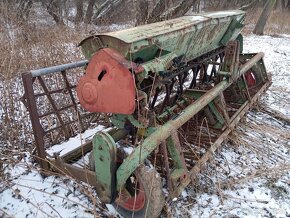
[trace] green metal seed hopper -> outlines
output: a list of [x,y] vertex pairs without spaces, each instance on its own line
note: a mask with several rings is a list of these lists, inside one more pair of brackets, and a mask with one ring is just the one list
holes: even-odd
[[[57,155],[54,160],[45,156],[43,141],[38,140],[37,151],[43,167],[66,173],[76,178],[95,186],[99,198],[102,202],[114,204],[117,210],[125,217],[158,217],[163,207],[165,198],[177,197],[195,178],[208,160],[263,92],[272,84],[263,62],[263,53],[251,54],[242,54],[243,40],[241,34],[246,12],[236,10],[232,11],[214,12],[182,17],[114,32],[91,36],[83,40],[80,45],[85,56],[89,61],[84,75],[79,81],[77,87],[78,100],[83,108],[90,112],[101,114],[110,123],[110,128],[96,132],[91,143],[77,148],[65,155]],[[26,92],[31,94],[30,81],[33,77],[39,78],[53,71],[52,69],[36,71],[23,77],[26,85]],[[90,154],[89,169],[78,168],[71,165],[74,160],[84,154]],[[35,136],[45,137],[36,129],[42,124],[34,121]],[[56,68],[63,73],[73,65]],[[35,110],[32,101],[30,111],[34,119]],[[66,124],[64,121],[60,131],[65,131]],[[71,91],[70,98],[75,99]],[[80,67],[78,62],[74,67]],[[69,91],[72,86],[67,86]]]

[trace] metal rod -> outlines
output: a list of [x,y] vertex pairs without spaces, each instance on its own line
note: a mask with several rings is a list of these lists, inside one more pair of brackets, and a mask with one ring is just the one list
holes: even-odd
[[158,128],[158,129],[145,139],[141,146],[139,146],[126,158],[117,171],[117,190],[120,190],[125,183],[127,178],[131,175],[139,164],[139,162],[143,162],[144,160],[156,147],[158,145],[169,137],[173,131],[179,128],[201,110],[215,98],[224,90],[231,84],[226,80],[224,80],[205,94],[203,95],[193,103],[186,108],[175,120],[171,120],[166,123]]
[[25,73],[21,75],[23,76],[22,77],[25,93],[25,97],[27,101],[27,104],[30,117],[34,134],[36,146],[37,154],[37,160],[39,161],[41,168],[45,169],[49,169],[49,164],[45,161],[46,157],[46,153],[44,143],[45,145],[44,138],[44,132],[39,119],[38,118],[38,114],[36,102],[34,97],[33,84],[33,79],[31,74],[29,73]]
[[49,67],[36,70],[31,71],[32,77],[34,77],[46,75],[57,72],[63,71],[74,68],[85,66],[87,63],[88,65],[88,60],[84,60],[80,61],[71,63],[65,64]]
[[248,63],[243,64],[238,72],[238,74],[237,78],[238,78],[248,71],[249,70],[260,60],[264,57],[264,53],[263,52],[259,52],[261,53],[258,53],[248,61],[246,62]]
[[[139,163],[144,161],[151,152],[163,141],[167,139],[172,133],[174,131],[179,128],[205,107],[225,90],[234,82],[227,79],[222,81],[206,93],[199,98],[180,113],[180,115],[173,120],[171,120],[166,123],[158,128],[158,129],[145,139],[143,143],[134,149],[134,150],[123,162],[120,166],[117,171],[117,190],[120,190],[125,183],[128,177],[132,174],[139,164]],[[258,53],[246,63],[242,65],[239,71],[234,73],[242,75],[246,72],[263,57],[264,53]]]

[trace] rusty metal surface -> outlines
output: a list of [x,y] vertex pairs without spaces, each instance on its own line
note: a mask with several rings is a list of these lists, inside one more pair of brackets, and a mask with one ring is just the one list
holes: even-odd
[[[134,61],[139,58],[141,58],[146,61],[162,55],[157,55],[159,49],[173,53],[178,56],[185,55],[188,60],[192,59],[208,52],[220,46],[220,42],[227,30],[233,20],[235,20],[239,23],[242,23],[246,12],[240,11],[230,11],[228,12],[202,14],[194,16],[186,16],[167,21],[160,22],[141,26],[119,31],[89,37],[80,43],[84,54],[88,59],[97,51],[102,48],[107,47],[113,48],[128,59]],[[236,38],[242,28],[237,26],[236,29],[231,30],[229,34],[228,40]]]
[[254,96],[251,102],[247,101],[244,107],[240,107],[242,108],[236,112],[236,116],[233,116],[233,120],[232,118],[231,123],[229,126],[219,137],[211,146],[208,150],[199,161],[199,164],[194,166],[190,171],[191,177],[194,177],[191,179],[195,179],[194,178],[204,165],[207,161],[214,153],[215,151],[221,144],[226,138],[228,135],[238,123],[241,119],[251,107],[261,96],[262,93],[266,91],[271,84],[273,82],[269,81],[268,82],[264,84],[261,88]]
[[84,72],[81,68],[86,66],[87,61],[80,62],[52,67],[44,70],[40,70],[24,73],[22,75],[23,82],[25,93],[23,98],[29,112],[32,124],[37,154],[37,158],[43,168],[48,169],[49,165],[45,160],[47,159],[46,149],[55,144],[60,143],[90,127],[93,121],[95,124],[97,117],[101,123],[103,119],[101,115],[84,111],[80,106],[76,94],[75,88],[77,82]]
[[135,110],[135,95],[136,97],[135,82],[132,74],[127,67],[132,67],[124,57],[114,50],[109,48],[99,50],[94,56],[93,56],[86,70],[86,74],[80,80],[77,87],[77,95],[82,106],[87,110],[91,112],[99,112],[121,114],[132,114]]
[[[233,86],[235,89],[234,79],[224,79],[217,84],[209,90],[199,98],[188,106],[173,119],[169,120],[161,126],[158,127],[157,130],[147,137],[142,144],[137,147],[124,161],[117,171],[117,190],[120,190],[123,185],[127,179],[134,171],[137,167],[139,162],[143,162],[148,155],[163,141],[167,139],[171,135],[173,131],[180,128],[193,117],[197,114],[202,110],[219,95],[228,90]],[[239,72],[245,73],[249,69],[255,65],[262,57],[259,53],[252,58],[256,61],[249,60],[238,69],[234,72],[230,72],[234,75]],[[242,110],[241,105],[237,103],[237,109]],[[258,86],[256,92],[262,87]],[[269,81],[265,81],[264,83],[270,83]],[[237,98],[240,99],[240,97]]]
[[70,164],[65,163],[63,160],[59,159],[55,159],[55,160],[50,161],[51,166],[53,170],[76,180],[85,182],[95,187],[97,188],[95,189],[100,189],[100,187],[96,179],[95,172],[89,170],[74,166]]
[[[89,142],[61,157],[56,155],[52,165],[53,169],[96,186],[99,197],[105,202],[111,202],[117,192],[123,189],[132,174],[145,161],[150,161],[162,176],[166,178],[170,196],[176,197],[195,176],[212,154],[221,144],[250,107],[271,83],[266,74],[262,60],[263,54],[240,55],[239,41],[227,41],[236,37],[243,25],[244,12],[233,11],[228,13],[215,12],[192,17],[185,17],[108,34],[94,36],[81,42],[86,55],[92,56],[85,75],[80,81],[77,92],[81,105],[88,111],[114,113],[110,120],[120,130],[96,133],[93,145]],[[34,126],[35,134],[42,137],[37,146],[39,157],[45,159],[46,138],[51,135],[55,141],[65,140],[76,133],[70,125],[77,125],[77,131],[84,131],[91,121],[84,118],[89,114],[80,108],[76,97],[75,84],[70,82],[66,69],[58,73],[65,88],[49,84],[51,79],[45,70],[33,79],[32,74],[23,80],[26,84],[26,92],[32,119],[35,118]],[[90,151],[93,146],[93,152],[90,157],[94,162],[94,172],[72,166],[74,160]],[[124,152],[123,144],[132,149],[132,153],[121,156],[120,165],[116,170],[116,155]],[[42,110],[35,98],[45,98],[49,105],[49,110]],[[68,120],[62,111],[68,111],[69,115],[73,111],[77,119]],[[56,99],[53,95],[65,95],[69,100],[58,104],[60,97]],[[53,125],[43,120],[48,116],[53,116]],[[106,142],[100,137],[104,134],[110,139],[106,150]],[[116,141],[120,139],[125,139],[121,143]],[[38,82],[37,88],[32,86]],[[250,72],[252,77],[248,78]]]
[[246,12],[238,10],[232,11],[227,11],[216,13],[218,12],[213,12],[197,14],[198,15],[185,16],[178,18],[160,22],[144,25],[124,30],[117,31],[103,34],[104,35],[114,37],[126,42],[127,43],[131,43],[146,39],[153,38],[157,36],[162,34],[166,34],[177,31],[184,30],[190,31],[190,29],[200,23],[204,23],[206,21],[212,20],[217,19],[224,19],[231,20],[232,17],[239,16],[244,16]]
[[172,131],[174,131],[182,126],[196,114],[210,103],[217,96],[230,85],[228,81],[224,80],[210,90],[205,94],[190,105],[174,120],[170,120],[163,125],[157,128],[158,129],[145,139],[143,143],[134,150],[124,161],[117,171],[117,179],[118,177],[117,186],[117,190],[120,190],[123,185],[127,179],[134,171],[137,167],[139,163],[144,161],[145,159],[159,144],[170,136]]
[[46,154],[44,146],[44,133],[39,119],[38,118],[38,114],[37,107],[34,96],[33,83],[33,78],[31,73],[24,73],[23,75],[22,73],[22,77],[25,93],[25,98],[26,96],[25,102],[27,106],[32,124],[32,126],[34,134],[36,146],[37,154],[38,161],[43,169],[48,169],[49,167],[48,163],[44,161],[46,158]]

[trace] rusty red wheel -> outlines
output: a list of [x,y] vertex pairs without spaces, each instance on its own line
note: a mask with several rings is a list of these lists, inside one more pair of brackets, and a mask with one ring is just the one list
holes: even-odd
[[149,168],[141,164],[137,169],[131,177],[127,180],[125,185],[123,189],[119,192],[114,205],[117,211],[124,217],[133,217],[137,218],[146,217],[158,217],[164,205],[164,195],[162,189],[162,184],[160,175],[153,169],[149,169]]
[[124,189],[120,192],[118,200],[118,205],[129,211],[135,212],[143,209],[145,205],[146,199],[144,188],[144,187],[141,182],[137,180],[135,176],[131,176],[133,177],[129,178]]
[[255,85],[256,85],[256,79],[254,73],[251,71],[247,71],[249,72],[245,73],[245,77],[247,84],[249,88]]

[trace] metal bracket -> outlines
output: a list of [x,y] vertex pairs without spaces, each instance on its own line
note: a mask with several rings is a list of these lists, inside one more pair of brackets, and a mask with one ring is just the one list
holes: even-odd
[[99,132],[94,136],[93,141],[93,149],[95,165],[95,170],[96,178],[98,186],[96,187],[98,195],[101,201],[105,203],[111,203],[115,200],[116,194],[116,163],[117,155],[115,142],[109,134],[105,132]]
[[[171,131],[171,135],[167,140],[167,147],[174,164],[174,168],[175,168],[170,174],[170,178],[172,186],[172,190],[170,190],[170,194],[172,198],[175,197],[179,196],[180,194],[186,186],[188,182],[190,179],[187,169],[183,153],[178,136],[178,135],[177,131],[173,130]],[[186,184],[185,186],[183,185]]]

